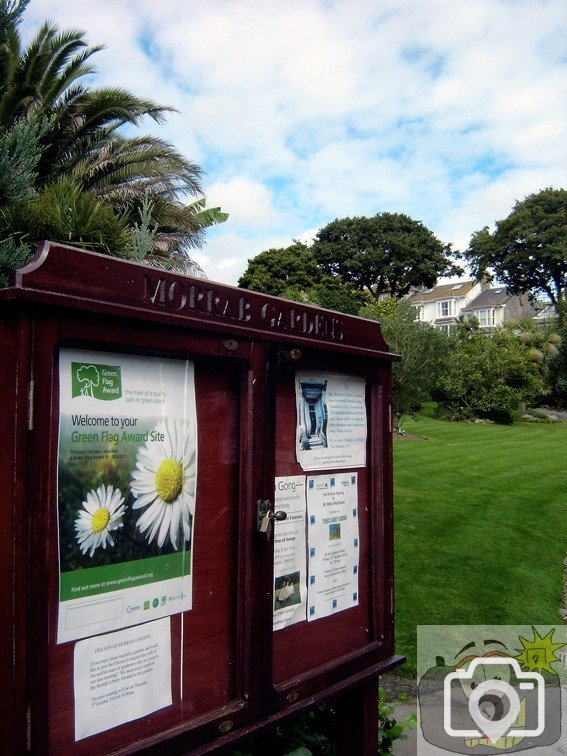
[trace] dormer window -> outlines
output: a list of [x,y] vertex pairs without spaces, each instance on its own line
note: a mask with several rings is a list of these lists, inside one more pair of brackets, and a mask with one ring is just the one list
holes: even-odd
[[454,315],[454,304],[452,300],[442,300],[437,303],[437,313],[438,317],[450,317]]
[[489,327],[494,326],[495,322],[495,313],[494,308],[487,308],[475,310],[474,314],[478,320],[480,327]]

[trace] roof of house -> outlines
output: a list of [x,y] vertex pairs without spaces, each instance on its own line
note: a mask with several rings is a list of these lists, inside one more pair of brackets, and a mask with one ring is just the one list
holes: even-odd
[[501,286],[496,288],[486,290],[482,292],[463,309],[463,311],[473,310],[502,305],[511,297],[506,291],[505,287]]
[[411,302],[415,304],[443,299],[448,299],[466,296],[474,286],[479,283],[475,280],[470,280],[462,282],[456,282],[435,286],[434,288],[417,292],[411,297]]
[[540,311],[539,309],[534,317],[534,320],[541,321],[546,321],[553,320],[557,319],[557,310],[553,304],[549,303],[544,305]]

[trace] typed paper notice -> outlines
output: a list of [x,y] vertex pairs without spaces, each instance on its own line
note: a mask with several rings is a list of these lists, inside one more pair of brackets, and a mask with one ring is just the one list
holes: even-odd
[[98,636],[77,642],[74,651],[75,737],[76,741],[149,714],[172,704],[170,618],[165,618],[117,632]]

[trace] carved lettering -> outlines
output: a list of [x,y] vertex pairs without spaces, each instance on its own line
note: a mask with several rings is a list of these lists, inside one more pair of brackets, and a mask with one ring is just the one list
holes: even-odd
[[[210,317],[245,323],[250,322],[253,317],[252,304],[246,296],[232,296],[211,287],[207,288],[197,284],[189,284],[182,280],[169,281],[163,277],[154,278],[149,274],[143,274],[144,286],[143,301],[155,306],[165,307],[177,312],[185,311],[197,313]],[[261,324],[263,327],[305,336],[311,335],[319,338],[342,341],[344,337],[341,321],[326,314],[316,313],[296,307],[289,307],[284,304],[265,302],[260,309]]]
[[165,279],[159,278],[152,294],[151,283],[149,275],[144,275],[144,301],[154,304],[165,305]]
[[197,311],[204,311],[199,307],[199,303],[204,299],[204,293],[200,287],[192,284],[189,288],[189,303],[188,305],[189,309]]
[[333,317],[332,321],[331,334],[331,338],[336,341],[342,341],[344,338],[344,334],[341,322]]
[[168,288],[168,302],[174,309],[181,310],[186,306],[187,301],[187,297],[183,290],[184,288],[181,282],[177,281],[173,281]]
[[233,320],[237,319],[233,311],[231,298],[227,297],[226,301],[222,310],[221,316],[228,319]]
[[239,320],[243,322],[249,322],[251,319],[251,315],[250,311],[251,309],[251,305],[249,301],[246,297],[242,296],[239,299]]
[[216,292],[212,289],[209,289],[206,294],[206,311],[212,315],[219,316],[217,309],[217,307],[220,302],[220,298]]
[[316,313],[314,320],[314,333],[318,336],[327,337],[328,331],[328,318],[325,316]]
[[275,322],[275,308],[271,303],[267,303],[263,305],[261,312],[262,321],[267,325],[274,328]]
[[312,318],[310,313],[304,311],[303,316],[303,334],[310,334],[313,332],[314,326]]
[[302,330],[299,328],[295,328],[301,325],[301,312],[297,312],[293,307],[290,312],[290,329],[295,331],[296,330]]

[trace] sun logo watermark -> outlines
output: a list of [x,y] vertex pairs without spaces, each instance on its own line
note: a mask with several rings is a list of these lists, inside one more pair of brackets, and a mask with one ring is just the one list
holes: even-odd
[[533,637],[532,641],[520,636],[519,640],[522,645],[522,649],[515,658],[521,663],[522,668],[531,672],[555,674],[553,664],[557,662],[561,664],[561,655],[555,654],[558,650],[565,647],[565,643],[553,643],[554,629],[551,629],[544,637],[540,636],[536,628],[532,628],[533,632]]

